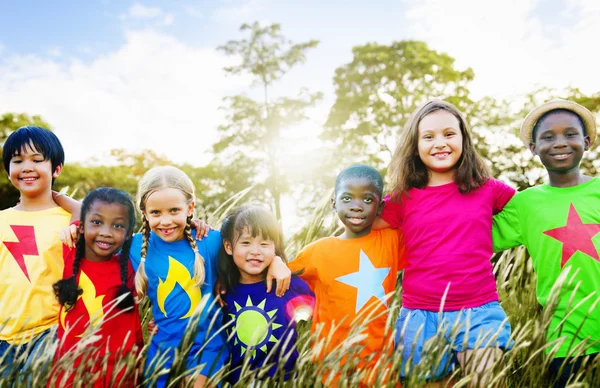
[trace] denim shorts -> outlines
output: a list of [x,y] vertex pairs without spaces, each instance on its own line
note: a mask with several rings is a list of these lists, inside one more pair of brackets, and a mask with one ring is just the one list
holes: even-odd
[[51,338],[52,329],[47,329],[33,338],[25,344],[21,345],[12,345],[5,341],[0,341],[0,380],[4,380],[15,377],[20,373],[25,372],[36,362],[41,363],[35,368],[48,368],[51,364],[53,360],[53,354],[48,353],[50,342],[56,340],[56,332]]
[[448,312],[434,312],[417,309],[402,308],[396,324],[395,337],[396,350],[401,352],[402,358],[401,374],[403,378],[416,373],[424,379],[433,381],[441,379],[450,374],[457,363],[456,352],[463,352],[469,349],[479,349],[485,347],[496,347],[507,350],[513,346],[510,337],[511,329],[506,315],[499,302],[491,302],[478,307]]

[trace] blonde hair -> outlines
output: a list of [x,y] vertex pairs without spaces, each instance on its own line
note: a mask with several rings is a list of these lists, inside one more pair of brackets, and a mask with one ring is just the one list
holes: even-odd
[[[143,221],[142,232],[143,240],[141,248],[141,261],[135,276],[135,285],[139,300],[146,296],[148,285],[148,279],[145,270],[145,263],[150,235],[150,226],[145,214],[146,206],[146,201],[151,194],[163,188],[171,188],[179,190],[184,196],[188,205],[192,203],[195,199],[195,189],[191,180],[184,172],[173,166],[162,166],[153,168],[146,172],[139,182],[136,200],[137,206],[142,216]],[[184,234],[195,254],[194,269],[193,279],[199,288],[204,284],[205,278],[205,262],[202,256],[199,254],[197,245],[191,230],[192,222],[192,216],[187,216],[187,223],[184,230]]]

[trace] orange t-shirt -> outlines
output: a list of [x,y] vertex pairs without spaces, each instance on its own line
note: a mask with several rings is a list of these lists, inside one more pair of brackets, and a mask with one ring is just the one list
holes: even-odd
[[308,283],[316,298],[312,327],[313,332],[323,325],[319,335],[319,340],[330,338],[326,344],[321,355],[332,351],[346,340],[355,324],[367,322],[361,334],[366,334],[365,338],[359,342],[364,348],[361,353],[361,358],[374,354],[381,354],[392,333],[387,323],[388,315],[387,310],[396,285],[398,271],[405,266],[403,237],[399,230],[382,229],[373,231],[368,235],[357,239],[343,240],[336,237],[330,237],[319,240],[305,247],[289,265],[292,271],[304,270],[300,277]]

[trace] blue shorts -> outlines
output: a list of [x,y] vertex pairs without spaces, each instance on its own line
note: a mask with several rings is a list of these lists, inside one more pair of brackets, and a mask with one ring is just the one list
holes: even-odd
[[402,308],[396,324],[395,337],[396,350],[402,353],[401,377],[415,374],[427,380],[439,380],[450,374],[457,362],[455,353],[486,347],[496,347],[508,350],[513,346],[510,337],[511,329],[506,315],[499,302],[491,302],[478,307],[448,312],[434,312],[423,310]]
[[16,379],[20,373],[28,373],[33,364],[38,363],[35,368],[40,371],[51,366],[54,354],[49,352],[52,342],[56,340],[56,333],[51,337],[52,329],[47,329],[33,338],[25,344],[21,345],[12,345],[5,341],[0,341],[0,380]]

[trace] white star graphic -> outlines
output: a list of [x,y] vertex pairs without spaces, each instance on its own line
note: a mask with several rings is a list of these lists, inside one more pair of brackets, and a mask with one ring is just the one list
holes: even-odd
[[360,256],[359,271],[339,277],[335,279],[350,286],[357,288],[356,313],[365,305],[372,296],[378,298],[387,307],[387,302],[385,298],[385,291],[382,284],[389,273],[391,267],[383,268],[375,268],[367,255],[361,249]]

